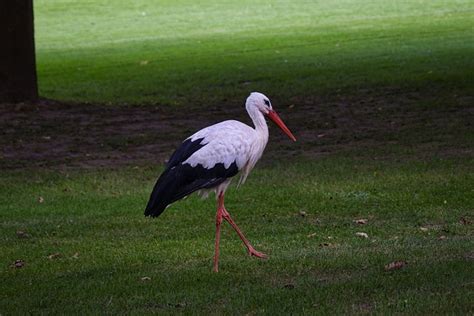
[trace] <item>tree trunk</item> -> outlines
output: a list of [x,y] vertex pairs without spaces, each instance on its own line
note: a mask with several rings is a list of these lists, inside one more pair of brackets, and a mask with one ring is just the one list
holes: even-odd
[[0,102],[15,102],[38,99],[37,81],[35,55],[34,32],[33,0],[0,0]]

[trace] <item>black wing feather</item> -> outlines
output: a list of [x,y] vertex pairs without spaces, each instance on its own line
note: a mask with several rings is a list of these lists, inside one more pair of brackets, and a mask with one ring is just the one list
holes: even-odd
[[152,192],[145,211],[145,216],[157,217],[163,212],[168,205],[187,196],[188,195],[200,189],[212,188],[238,173],[238,168],[235,161],[227,168],[221,163],[216,164],[215,166],[209,169],[205,168],[199,164],[194,167],[188,164],[182,163],[195,152],[205,146],[200,144],[202,138],[194,141],[186,140],[173,154],[168,162],[166,168],[157,181]]
[[205,138],[200,138],[193,141],[189,138],[187,139],[177,148],[168,161],[166,165],[166,169],[171,168],[187,160],[192,154],[200,149],[205,146],[200,142]]

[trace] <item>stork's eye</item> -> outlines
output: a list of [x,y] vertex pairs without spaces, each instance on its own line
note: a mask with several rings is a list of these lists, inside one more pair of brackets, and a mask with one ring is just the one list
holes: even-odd
[[270,103],[268,99],[265,99],[264,101],[265,105],[270,106]]

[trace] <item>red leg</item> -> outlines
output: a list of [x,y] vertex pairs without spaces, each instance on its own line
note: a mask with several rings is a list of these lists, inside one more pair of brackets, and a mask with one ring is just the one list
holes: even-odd
[[218,272],[219,249],[220,237],[220,226],[222,222],[222,209],[219,204],[217,209],[216,218],[216,231],[215,248],[214,265],[214,269],[213,267],[214,272]]
[[224,203],[224,195],[220,193],[219,198],[219,205],[218,209],[222,210],[221,211],[221,215],[234,229],[247,248],[249,255],[254,256],[260,258],[268,258],[266,257],[268,256],[263,253],[256,251],[247,239],[233,220],[228,212],[225,208]]

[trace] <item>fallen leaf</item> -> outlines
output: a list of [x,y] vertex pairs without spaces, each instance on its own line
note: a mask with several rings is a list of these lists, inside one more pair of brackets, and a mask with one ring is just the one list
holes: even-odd
[[62,257],[62,255],[61,254],[57,252],[58,253],[55,253],[48,255],[48,259],[52,260],[55,259]]
[[364,232],[356,232],[355,235],[359,237],[365,238],[369,238],[368,234]]
[[142,277],[141,280],[144,281],[151,281],[151,278],[146,276],[144,277]]
[[389,271],[396,270],[400,269],[406,266],[407,264],[407,262],[405,261],[396,261],[392,262],[387,265],[385,265],[385,271]]
[[302,217],[305,217],[307,215],[305,211],[299,211],[299,215]]
[[335,246],[331,243],[325,242],[321,243],[318,245],[321,247],[331,247]]
[[353,220],[353,222],[360,225],[364,225],[367,224],[368,220],[366,219],[355,219],[357,220]]
[[439,235],[438,240],[443,240],[447,239],[447,236],[443,235],[441,236],[440,237]]
[[17,231],[16,232],[17,237],[23,239],[30,238],[31,236],[27,233],[24,231],[19,230]]
[[420,227],[420,230],[424,232],[427,232],[428,230],[428,228],[426,227]]
[[462,217],[461,217],[459,222],[463,225],[470,225],[474,222],[468,218],[464,216]]
[[312,233],[306,236],[309,238],[311,238],[316,236],[318,234],[316,233]]
[[45,202],[44,201],[44,198],[41,196],[38,197],[38,202],[41,203]]
[[78,259],[79,257],[79,252],[77,252],[71,257],[74,259]]
[[365,314],[369,314],[372,310],[373,312],[373,306],[369,303],[362,303],[360,304],[353,304],[352,306],[353,310],[361,312]]
[[21,259],[17,259],[11,266],[13,268],[20,268],[24,267],[25,263],[25,261]]

